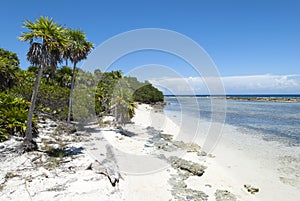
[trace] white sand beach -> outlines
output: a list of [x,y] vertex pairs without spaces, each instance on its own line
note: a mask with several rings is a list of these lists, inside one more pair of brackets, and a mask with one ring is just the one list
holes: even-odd
[[[295,201],[299,199],[299,181],[289,177],[291,173],[297,175],[299,161],[294,165],[295,169],[284,168],[279,171],[270,160],[263,160],[263,158],[273,154],[266,151],[265,145],[250,138],[246,140],[243,147],[227,134],[233,131],[229,125],[224,127],[222,137],[212,153],[205,154],[193,146],[182,149],[177,149],[174,142],[165,140],[166,144],[158,145],[148,140],[152,137],[149,131],[153,132],[160,131],[161,136],[171,137],[163,134],[172,134],[174,140],[180,132],[180,127],[173,122],[160,111],[148,105],[138,105],[135,116],[132,120],[132,124],[126,125],[121,132],[112,127],[99,128],[96,122],[85,127],[85,131],[81,131],[71,135],[60,135],[61,143],[75,152],[65,157],[57,159],[50,158],[44,153],[35,152],[19,155],[11,153],[2,158],[0,164],[1,172],[0,176],[1,180],[0,200],[119,200],[134,201],[147,200],[151,201],[172,200],[239,200],[243,201],[260,200],[266,201],[283,200]],[[105,160],[108,143],[113,149],[116,166],[120,174],[120,181],[114,188],[107,177],[92,170],[87,170],[88,166],[96,160],[101,161]],[[193,175],[182,168],[177,168],[171,165],[171,160],[164,158],[161,154],[168,158],[173,155],[179,156],[184,159],[203,167],[204,173],[200,175]],[[51,142],[57,140],[53,130],[58,125],[50,119],[40,123],[40,135],[37,140],[41,147],[44,141]],[[5,149],[18,143],[18,141],[12,139],[2,144],[1,155],[5,155]],[[252,195],[243,185],[259,189]],[[257,146],[257,150],[248,150],[254,142]],[[203,139],[195,139],[201,145]],[[200,131],[206,133],[204,125]]]

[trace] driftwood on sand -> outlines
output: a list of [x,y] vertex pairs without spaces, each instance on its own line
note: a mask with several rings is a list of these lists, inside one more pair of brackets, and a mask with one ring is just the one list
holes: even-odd
[[95,160],[95,162],[90,164],[87,169],[90,169],[95,171],[95,173],[102,174],[108,177],[109,180],[112,185],[112,186],[116,186],[117,182],[118,184],[121,177],[122,178],[120,174],[116,159],[114,153],[112,149],[112,146],[107,144],[106,147],[106,157],[103,161],[99,162],[98,160]]

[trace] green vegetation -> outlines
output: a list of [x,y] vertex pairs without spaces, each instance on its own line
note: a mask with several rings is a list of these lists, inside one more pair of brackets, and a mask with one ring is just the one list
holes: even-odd
[[68,29],[66,32],[66,36],[69,41],[70,41],[65,49],[63,53],[64,57],[64,58],[69,59],[73,64],[73,71],[71,85],[69,104],[67,122],[70,123],[71,116],[72,102],[72,98],[74,86],[75,79],[76,67],[77,63],[84,59],[86,59],[87,55],[90,53],[94,46],[91,42],[86,41],[86,37],[84,32],[78,30],[74,30]]
[[[13,96],[12,95],[1,92],[0,95],[0,117],[1,115],[0,122],[0,141],[2,141],[7,140],[10,135],[18,135],[24,137],[26,128],[26,122],[27,118],[28,110],[30,103],[22,98]],[[34,118],[33,125],[33,132],[37,134],[37,126],[36,121]]]
[[133,95],[134,100],[138,102],[147,103],[149,104],[150,103],[162,102],[164,99],[163,93],[156,88],[154,87],[150,84],[146,84],[136,90]]
[[[129,122],[134,115],[134,109],[136,106],[133,100],[132,95],[133,93],[129,86],[129,83],[123,77],[121,71],[113,71],[111,72],[106,72],[102,74],[97,86],[96,91],[95,98],[95,102],[96,114],[100,116],[100,117],[104,116],[108,114],[112,114],[116,119],[116,124],[124,124]],[[99,70],[98,73],[99,75]]]
[[127,77],[123,78],[128,82],[130,88],[133,92],[133,101],[137,102],[150,104],[164,101],[164,98],[163,93],[156,88],[150,83],[146,81],[146,82],[143,83],[138,81],[137,78],[133,77]]
[[12,52],[0,48],[0,91],[2,91],[6,88],[12,88],[17,80],[17,78],[16,73],[20,70],[19,67],[19,60],[16,54]]
[[37,146],[32,137],[32,121],[34,109],[41,77],[43,72],[43,69],[60,61],[61,53],[67,44],[68,42],[67,38],[64,36],[65,30],[63,27],[54,22],[52,18],[45,17],[41,17],[35,21],[35,23],[27,20],[24,24],[24,28],[28,29],[28,32],[23,32],[19,39],[23,41],[29,41],[30,47],[27,53],[27,57],[28,61],[34,65],[39,67],[38,74],[37,74],[33,92],[32,94],[30,106],[28,114],[24,144],[23,142],[24,147],[27,151],[36,150]]
[[[26,70],[19,69],[19,59],[15,53],[0,48],[0,141],[7,140],[9,136],[16,135],[24,137],[23,147],[25,151],[29,151],[37,149],[36,143],[33,140],[33,135],[37,133],[37,120],[36,116],[40,113],[47,114],[52,117],[67,121],[69,124],[71,120],[86,122],[92,117],[96,115],[100,118],[99,123],[105,115],[110,115],[115,116],[115,125],[122,125],[129,122],[134,115],[134,109],[137,107],[135,102],[148,103],[155,103],[163,100],[163,96],[161,92],[154,87],[148,82],[142,83],[133,77],[124,77],[121,71],[102,72],[98,69],[93,72],[86,72],[81,69],[77,68],[78,62],[85,59],[92,49],[94,44],[87,41],[84,32],[77,30],[68,29],[54,22],[52,18],[45,17],[41,17],[34,22],[25,21],[24,26],[27,30],[18,38],[23,41],[29,42],[29,49],[27,53],[27,58],[32,65]],[[67,66],[60,66],[63,61],[71,61],[73,65],[73,69]]]
[[[24,72],[19,68],[19,60],[16,54],[12,52],[0,48],[0,118],[0,141],[7,140],[10,135],[15,135],[24,136],[26,128],[27,118],[28,111],[30,102],[29,102],[21,96],[12,92],[12,89],[17,87],[19,83],[20,77]],[[33,129],[33,133],[37,132],[35,117],[32,122]]]

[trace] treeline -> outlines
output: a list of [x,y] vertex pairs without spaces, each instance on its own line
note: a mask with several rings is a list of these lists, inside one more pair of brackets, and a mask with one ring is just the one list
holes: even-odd
[[[34,21],[30,21],[26,20],[22,27],[26,29],[18,39],[29,43],[29,48],[27,52],[27,60],[33,65],[26,71],[19,69],[19,61],[16,54],[5,50],[1,49],[0,72],[1,84],[0,88],[1,106],[0,113],[1,117],[0,126],[0,140],[6,140],[10,134],[19,133],[24,136],[24,140],[22,144],[23,151],[31,151],[37,149],[37,144],[33,139],[36,129],[36,120],[34,115],[34,111],[40,111],[66,120],[69,125],[72,118],[81,121],[87,120],[93,114],[100,116],[110,114],[114,115],[118,124],[127,123],[134,114],[135,105],[134,100],[138,100],[144,102],[149,102],[147,99],[155,95],[158,91],[152,92],[154,88],[146,85],[140,87],[145,87],[145,90],[133,90],[133,84],[130,85],[130,78],[123,78],[122,73],[119,71],[102,73],[101,71],[89,72],[85,72],[77,68],[78,62],[84,60],[94,47],[92,43],[88,41],[84,32],[80,30],[71,29],[54,22],[52,18],[42,16]],[[56,68],[65,61],[72,63],[73,69],[66,66],[59,69]],[[152,98],[151,102],[159,99]],[[138,82],[132,81],[137,86]],[[76,87],[74,91],[76,75]],[[141,99],[140,94],[144,93]]]
[[[141,83],[134,77],[124,77],[121,71],[102,72],[98,69],[92,73],[83,71],[82,69],[76,68],[75,75],[75,86],[73,94],[73,107],[71,115],[71,119],[78,121],[86,121],[95,115],[101,118],[107,115],[113,115],[116,119],[116,124],[123,124],[130,121],[134,114],[134,109],[136,106],[136,102],[147,103],[154,103],[163,101],[163,94],[148,82]],[[19,60],[16,54],[0,48],[0,117],[0,141],[6,140],[11,135],[18,135],[24,137],[25,135],[28,112],[36,78],[39,68],[31,65],[26,71],[19,68]],[[37,132],[37,120],[36,115],[40,113],[47,114],[51,117],[66,121],[68,117],[68,110],[69,98],[72,81],[72,76],[73,70],[67,66],[62,66],[53,70],[53,66],[43,68],[42,74],[36,99],[36,105],[32,122],[32,133],[34,136]]]

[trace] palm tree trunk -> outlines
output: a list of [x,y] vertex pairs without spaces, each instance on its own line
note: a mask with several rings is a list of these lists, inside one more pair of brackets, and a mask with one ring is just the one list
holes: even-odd
[[52,85],[54,85],[55,73],[57,67],[55,63],[52,67],[51,71],[51,75]]
[[28,112],[28,116],[26,128],[25,137],[23,146],[25,147],[25,151],[29,151],[37,149],[37,146],[35,142],[33,141],[32,136],[32,121],[35,104],[39,86],[43,70],[43,66],[42,64],[39,68],[35,83],[33,93],[31,98],[30,107]]
[[71,86],[70,93],[69,102],[68,115],[67,119],[67,123],[70,123],[72,108],[72,97],[74,86],[75,78],[76,70],[76,66],[77,62],[74,62],[72,77]]

